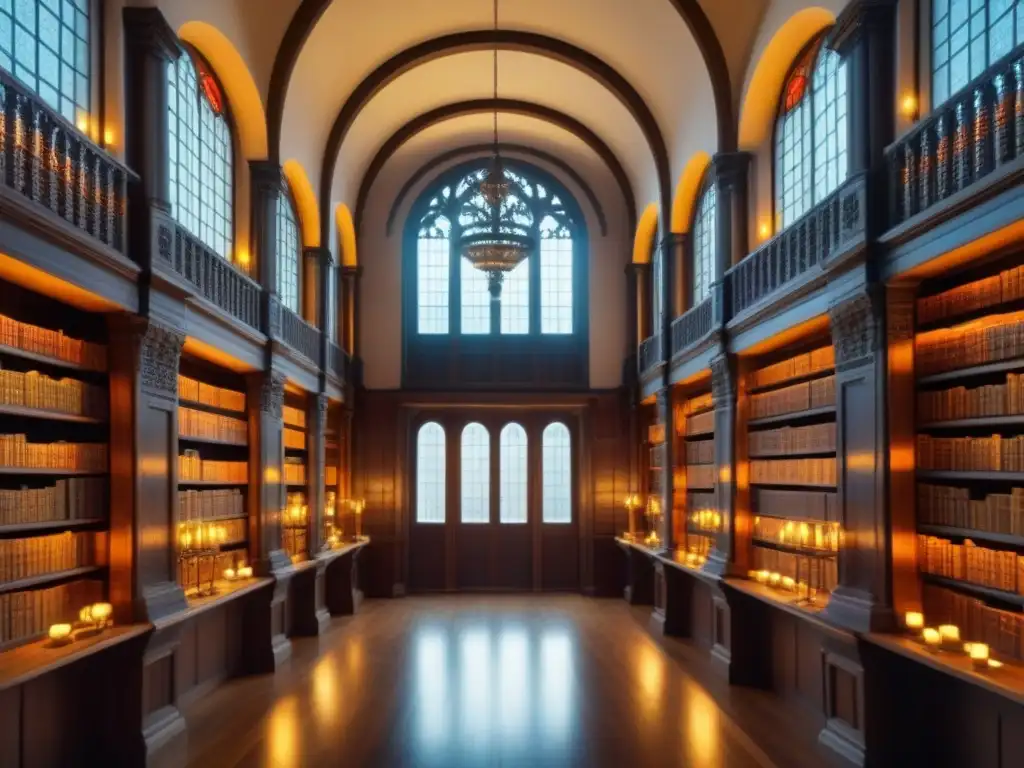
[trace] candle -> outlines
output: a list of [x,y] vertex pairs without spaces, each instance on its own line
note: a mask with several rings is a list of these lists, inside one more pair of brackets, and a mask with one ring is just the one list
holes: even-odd
[[976,643],[970,644],[969,656],[975,669],[981,670],[988,667],[989,657],[989,646],[984,643]]
[[788,591],[793,591],[795,586],[794,578],[787,576],[781,578],[782,587]]
[[756,580],[761,584],[767,584],[770,577],[770,573],[766,570],[762,570],[757,573]]
[[923,613],[912,611],[905,613],[904,622],[907,629],[917,632],[923,629],[924,623]]
[[236,572],[234,568],[226,568],[223,572],[223,576],[225,580],[230,581],[235,580],[236,576]]
[[940,625],[938,629],[941,640],[942,647],[947,650],[960,650],[961,644],[959,628],[955,625],[945,624],[947,625]]
[[91,606],[91,613],[93,620],[97,622],[98,625],[105,626],[108,624],[112,614],[112,607],[110,603],[97,603]]
[[237,574],[238,578],[244,579],[251,578],[253,574],[253,570],[251,566],[246,566],[237,568]]
[[79,614],[79,621],[85,624],[91,624],[93,621],[92,610],[92,606],[86,606],[81,608]]
[[922,637],[925,643],[932,652],[937,652],[941,643],[941,636],[938,630],[931,628],[925,628],[922,633]]
[[72,640],[71,636],[72,628],[71,624],[55,624],[49,627],[48,635],[52,644],[57,645],[64,645],[69,644]]
[[989,658],[988,661],[988,666],[991,668],[999,668],[1003,666],[1002,662]]

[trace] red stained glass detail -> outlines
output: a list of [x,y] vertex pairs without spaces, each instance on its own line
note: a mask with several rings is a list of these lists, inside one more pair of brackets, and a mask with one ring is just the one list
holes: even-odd
[[786,113],[790,111],[798,105],[805,95],[807,84],[807,78],[802,67],[791,76],[787,85],[784,105]]
[[200,70],[200,80],[203,92],[207,100],[215,114],[220,115],[223,110],[223,97],[220,89],[216,81],[210,73],[204,70]]

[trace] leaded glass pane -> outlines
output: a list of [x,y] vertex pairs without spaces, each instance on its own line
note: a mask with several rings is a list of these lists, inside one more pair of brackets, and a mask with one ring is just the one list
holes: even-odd
[[277,275],[278,293],[281,303],[292,312],[299,313],[300,257],[301,244],[296,213],[290,198],[286,191],[282,191],[278,197],[276,221],[277,233],[277,250],[278,266]]
[[417,435],[416,458],[416,523],[443,524],[445,520],[446,467],[445,444],[445,431],[437,422],[428,422],[421,427]]
[[499,521],[504,524],[525,524],[527,520],[527,498],[528,494],[527,481],[527,436],[523,427],[516,423],[510,423],[503,428],[500,435],[500,506]]
[[501,334],[529,334],[530,261],[528,258],[505,276],[501,294]]
[[542,523],[567,524],[572,522],[572,471],[571,438],[568,428],[563,423],[555,422],[545,428],[542,437]]
[[447,218],[438,217],[431,226],[421,228],[417,242],[418,322],[418,332],[422,334],[447,334],[449,330],[449,291],[450,241],[451,225]]
[[573,334],[573,242],[570,230],[567,226],[560,224],[551,216],[547,216],[540,223],[541,334]]
[[469,260],[463,257],[461,265],[461,333],[467,335],[490,334],[490,307],[491,299],[488,287],[488,278],[486,274],[475,268]]
[[694,264],[693,277],[693,293],[692,302],[694,307],[710,295],[712,282],[714,281],[717,244],[716,232],[717,198],[714,184],[708,184],[699,201],[692,231]]
[[490,451],[489,435],[486,428],[478,423],[472,423],[463,428],[461,444],[461,522],[475,524],[489,523],[490,519]]

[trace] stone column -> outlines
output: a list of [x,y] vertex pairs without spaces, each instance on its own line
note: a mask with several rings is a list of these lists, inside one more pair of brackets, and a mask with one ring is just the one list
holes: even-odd
[[717,203],[717,236],[715,282],[721,281],[726,272],[748,255],[748,171],[752,156],[746,152],[717,153],[713,159],[711,168],[716,186]]
[[658,422],[665,425],[665,440],[661,447],[662,453],[662,488],[661,492],[662,512],[662,529],[659,533],[663,548],[671,552],[675,549],[674,532],[674,453],[675,428],[674,424],[675,406],[673,391],[670,386],[666,386],[657,393],[656,402]]
[[359,307],[359,286],[362,268],[357,266],[343,266],[341,270],[341,277],[344,288],[343,299],[340,304],[344,312],[343,327],[344,331],[342,343],[346,351],[354,359],[358,354],[358,340],[357,327]]
[[277,295],[277,206],[283,187],[283,174],[279,165],[269,160],[250,161],[251,185],[252,256],[256,261],[254,273],[263,290],[265,332],[273,338],[280,335],[280,306]]

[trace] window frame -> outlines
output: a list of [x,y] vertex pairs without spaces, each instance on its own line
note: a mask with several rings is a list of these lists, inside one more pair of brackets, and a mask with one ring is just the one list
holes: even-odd
[[[577,441],[572,429],[567,421],[556,417],[544,424],[540,434],[540,455],[539,468],[540,508],[539,513],[541,526],[573,527],[577,522],[578,512],[576,501],[576,491],[577,475],[575,445]],[[561,426],[568,440],[568,504],[569,516],[568,520],[549,520],[547,516],[545,487],[546,473],[546,467],[545,456],[547,448],[547,442],[546,437],[551,429],[556,426]]]
[[[719,245],[718,236],[718,190],[713,166],[709,165],[705,172],[692,210],[687,247],[689,260],[689,285],[684,287],[687,289],[688,308],[694,308],[712,295],[712,287],[721,276],[717,274]],[[697,297],[698,253],[697,227],[701,219],[702,207],[709,194],[714,195],[711,218],[711,231],[710,276],[706,291],[702,297]]]
[[[489,426],[481,420],[473,420],[465,423],[459,432],[459,513],[458,524],[463,525],[488,525],[493,522],[492,487],[492,468],[494,443]],[[484,465],[481,479],[473,482],[483,489],[482,499],[485,513],[483,519],[466,519],[466,500],[467,484],[465,471],[467,458],[466,454],[467,437],[471,430],[481,433],[485,450],[482,460]],[[481,457],[474,457],[474,462]],[[478,448],[482,446],[469,445]]]
[[[286,179],[282,184],[275,212],[275,224],[276,240],[275,245],[276,271],[276,289],[281,306],[288,309],[301,318],[303,314],[303,255],[304,247],[302,237],[302,223],[296,203],[289,184]],[[277,208],[283,202],[289,206],[295,222],[297,248],[296,257],[296,306],[293,310],[285,301],[281,292],[282,266],[280,219]]]
[[[425,420],[416,426],[413,436],[412,444],[413,450],[412,465],[415,469],[415,475],[412,479],[413,500],[411,522],[415,525],[444,526],[448,523],[449,461],[449,452],[448,429],[443,420],[431,418]],[[421,488],[420,441],[423,430],[430,426],[435,426],[440,429],[441,441],[440,468],[442,474],[441,481],[441,520],[422,520],[420,516]]]
[[[527,525],[531,524],[530,513],[530,436],[526,425],[514,419],[503,424],[499,432],[497,444],[498,452],[498,470],[497,474],[498,484],[498,524],[503,525]],[[514,451],[522,450],[522,487],[515,491],[517,495],[521,494],[521,500],[523,507],[523,519],[505,519],[505,493],[506,479],[504,469],[505,434],[521,434],[522,440],[521,444],[510,446]]]

